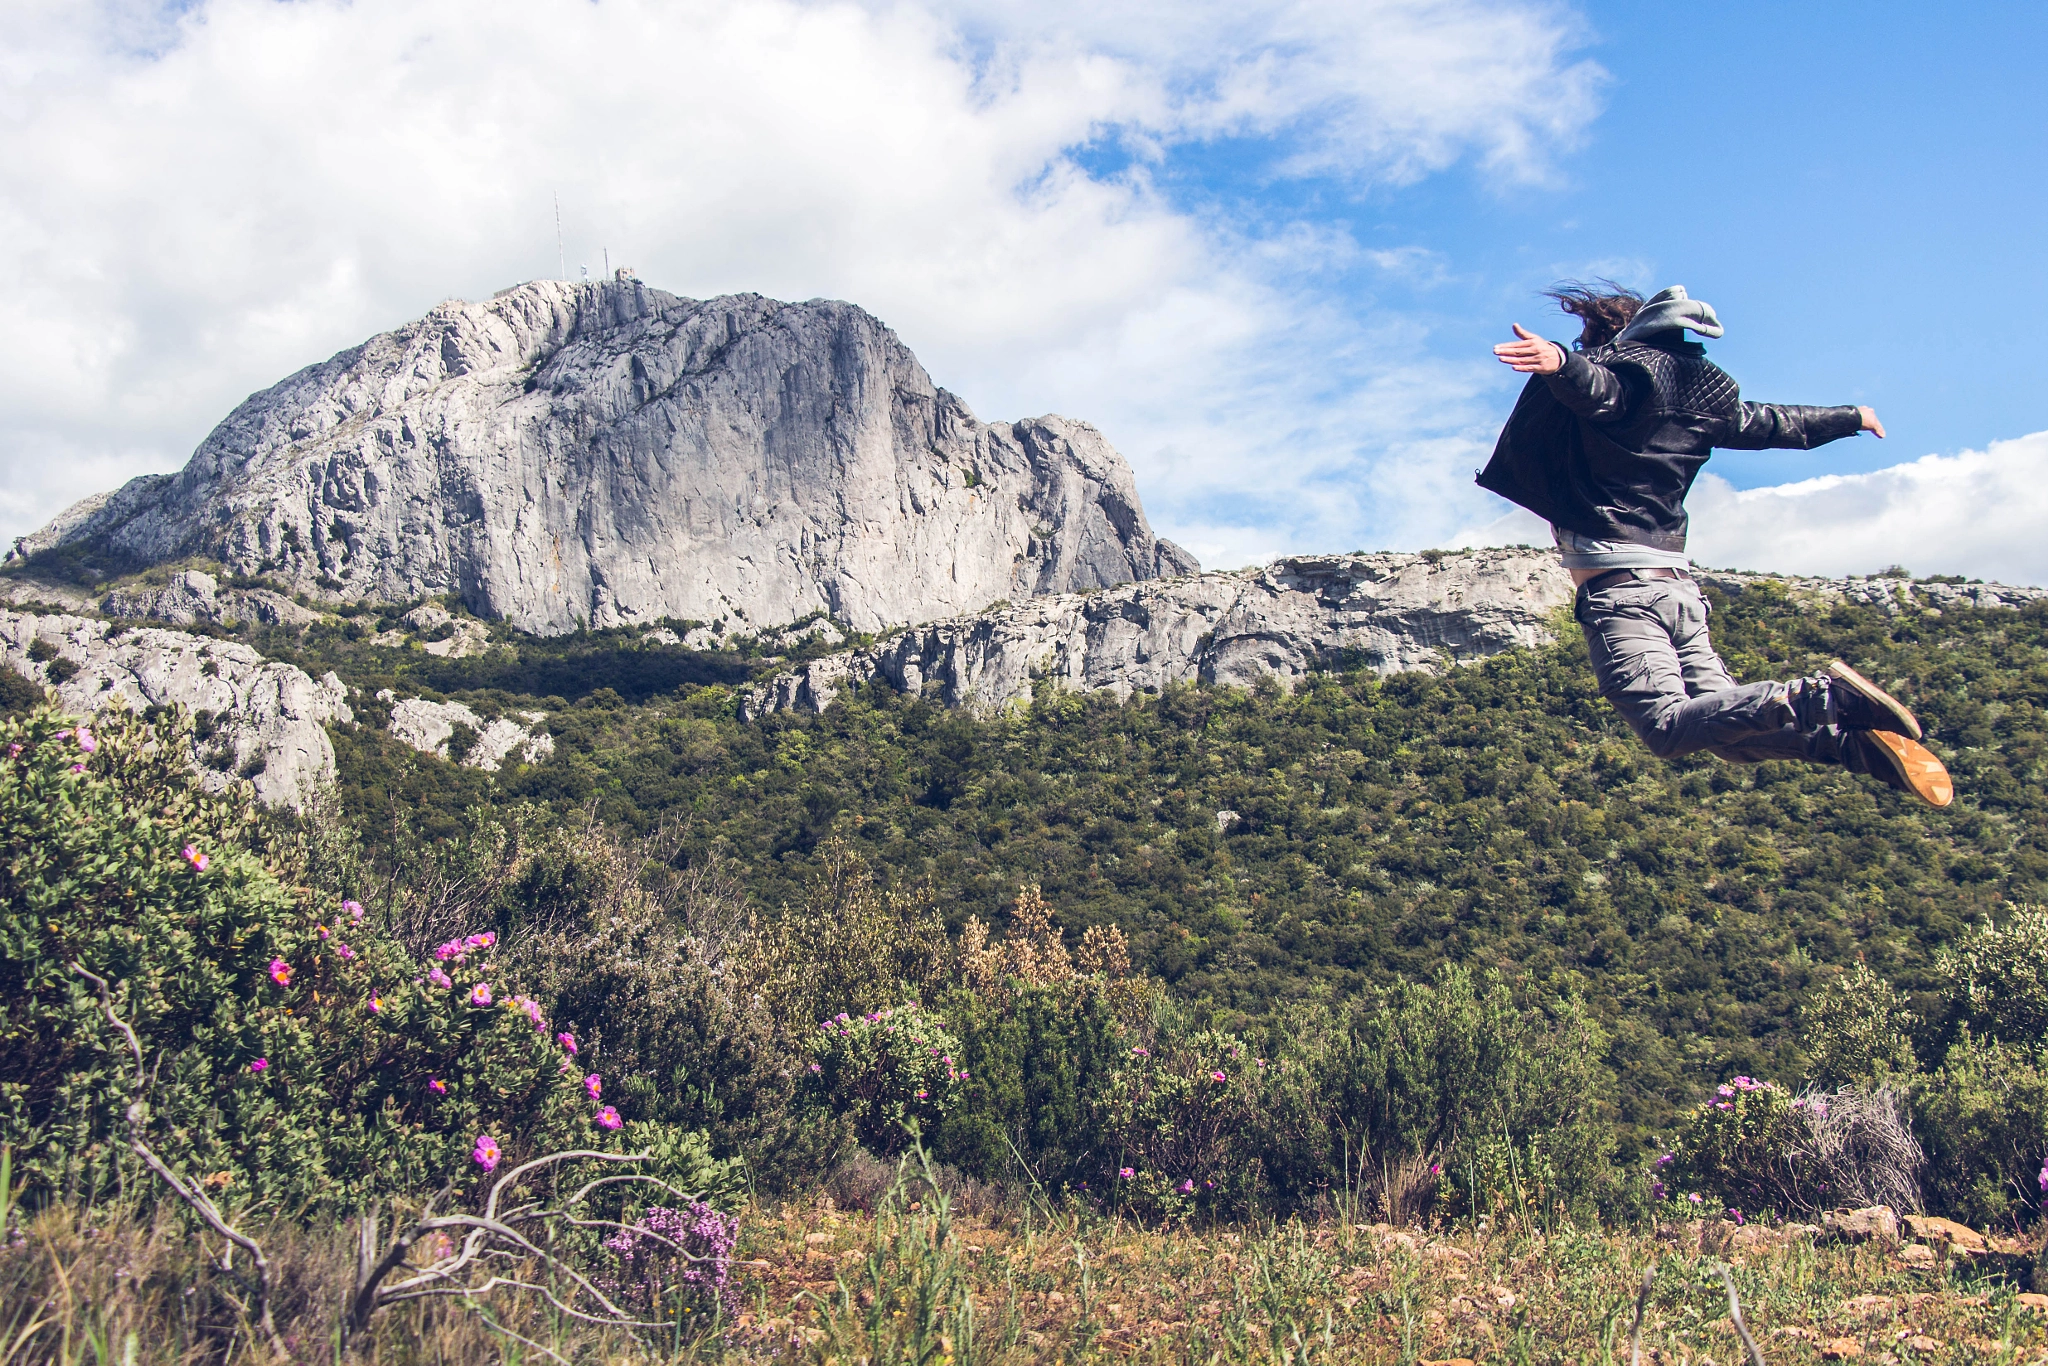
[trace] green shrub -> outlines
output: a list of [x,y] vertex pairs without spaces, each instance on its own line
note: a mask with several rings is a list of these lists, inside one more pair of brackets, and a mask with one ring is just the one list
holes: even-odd
[[1956,1019],[1969,1025],[1977,1036],[2024,1043],[2048,1036],[2048,911],[2030,906],[2019,910],[2003,926],[1977,925],[1936,957],[1936,969]]
[[[89,1198],[138,1175],[123,1145],[131,1066],[74,963],[111,981],[116,1010],[140,1035],[151,1080],[147,1138],[171,1164],[206,1180],[229,1206],[292,1210],[354,1206],[386,1192],[471,1184],[480,1171],[469,1155],[480,1133],[492,1136],[510,1161],[551,1146],[618,1146],[623,1136],[598,1127],[599,1101],[535,1002],[513,993],[492,957],[495,936],[483,932],[420,957],[383,934],[359,904],[288,883],[264,859],[288,848],[244,794],[209,798],[191,783],[177,757],[187,749],[175,723],[114,715],[87,728],[43,710],[0,728],[0,1142],[11,1144],[36,1200],[59,1194]],[[681,1139],[648,1131],[684,1170],[702,1166]]]
[[1880,1086],[1912,1075],[1919,1067],[1911,1044],[1917,1017],[1906,1008],[1904,997],[1893,985],[1861,963],[1828,981],[1803,1004],[1800,1010],[1800,1041],[1807,1054],[1807,1084],[1829,1088],[1847,1085]]
[[2010,1042],[1976,1037],[1966,1029],[1941,1064],[1915,1092],[1915,1118],[1929,1157],[1928,1187],[1934,1208],[1979,1227],[2031,1219],[2041,1208],[2048,1186],[2041,1173],[2048,1170],[2048,1048],[2036,1041]]
[[942,1118],[958,1093],[962,1049],[941,1018],[912,1003],[852,1017],[845,1012],[819,1023],[808,1063],[817,1097],[847,1124],[855,1140],[870,1152],[892,1155],[904,1151],[910,1140],[909,1122],[926,1131]]

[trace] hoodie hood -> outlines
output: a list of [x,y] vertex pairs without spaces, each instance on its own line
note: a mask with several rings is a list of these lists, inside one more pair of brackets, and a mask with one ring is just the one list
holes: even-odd
[[1710,339],[1724,336],[1724,330],[1713,307],[1708,303],[1690,298],[1683,286],[1673,286],[1659,292],[1646,302],[1628,325],[1614,339],[1615,344],[1638,340],[1653,334],[1683,328]]

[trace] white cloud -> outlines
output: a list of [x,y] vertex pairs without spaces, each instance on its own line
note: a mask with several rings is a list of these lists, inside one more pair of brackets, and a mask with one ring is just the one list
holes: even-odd
[[[203,0],[191,6],[22,0],[0,61],[0,243],[0,536],[28,531],[70,500],[148,470],[173,469],[242,396],[434,304],[557,272],[553,195],[560,193],[568,267],[632,264],[650,284],[698,297],[728,291],[852,299],[892,323],[942,382],[992,418],[1059,411],[1096,421],[1132,459],[1158,522],[1212,556],[1383,539],[1410,503],[1449,529],[1472,494],[1432,511],[1421,500],[1478,440],[1467,429],[1487,382],[1475,367],[1418,360],[1413,323],[1361,320],[1303,284],[1318,269],[1362,260],[1411,275],[1445,269],[1421,248],[1371,252],[1324,226],[1243,227],[1167,202],[1145,169],[1189,142],[1223,136],[1272,138],[1275,156],[1366,185],[1400,183],[1470,157],[1508,178],[1538,179],[1591,118],[1601,73],[1573,56],[1575,19],[1543,1],[1395,0],[1042,7],[730,0]],[[1110,138],[1140,152],[1133,171],[1090,175],[1074,150]]]
[[[1701,476],[1688,502],[1691,520],[1689,552],[1699,565],[1830,576],[1875,573],[1899,564],[1918,574],[1956,574],[2013,584],[2048,585],[2048,432],[2041,432],[1951,456],[1933,455],[1863,474],[1828,476],[1773,487],[1739,490],[1712,473]],[[1462,534],[1456,544],[1548,544],[1548,528],[1532,515],[1516,508],[1488,524]]]

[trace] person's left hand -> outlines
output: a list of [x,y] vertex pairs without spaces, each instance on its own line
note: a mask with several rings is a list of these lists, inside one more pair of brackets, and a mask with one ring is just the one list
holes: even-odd
[[1885,429],[1872,408],[1868,406],[1859,406],[1859,413],[1861,420],[1860,430],[1871,432],[1881,439],[1886,437]]
[[1512,324],[1518,341],[1496,345],[1492,350],[1497,358],[1518,372],[1545,375],[1554,374],[1563,368],[1565,357],[1562,348],[1525,330],[1520,324]]

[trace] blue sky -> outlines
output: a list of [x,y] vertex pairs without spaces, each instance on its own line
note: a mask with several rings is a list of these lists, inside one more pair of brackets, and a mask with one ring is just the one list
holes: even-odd
[[2044,6],[1559,4],[1544,0],[1141,0],[1112,7],[1072,0],[305,0],[20,0],[0,70],[0,463],[0,536],[31,530],[72,500],[145,472],[174,469],[242,396],[442,301],[557,272],[553,202],[560,196],[570,276],[610,258],[671,292],[847,298],[875,312],[987,420],[1055,412],[1096,422],[1132,462],[1154,523],[1218,567],[1284,552],[1532,540],[1543,532],[1470,484],[1516,388],[1485,352],[1513,319],[1568,337],[1536,293],[1559,277],[1605,273],[1647,290],[1678,281],[1719,308],[1730,332],[1712,351],[1755,399],[1872,403],[1892,433],[1804,453],[1721,454],[1694,496],[1696,554],[1707,563],[1834,573],[1908,567],[2048,583],[2048,404],[2019,331],[2048,305],[2039,239],[2047,164],[2034,65],[2048,38]]

